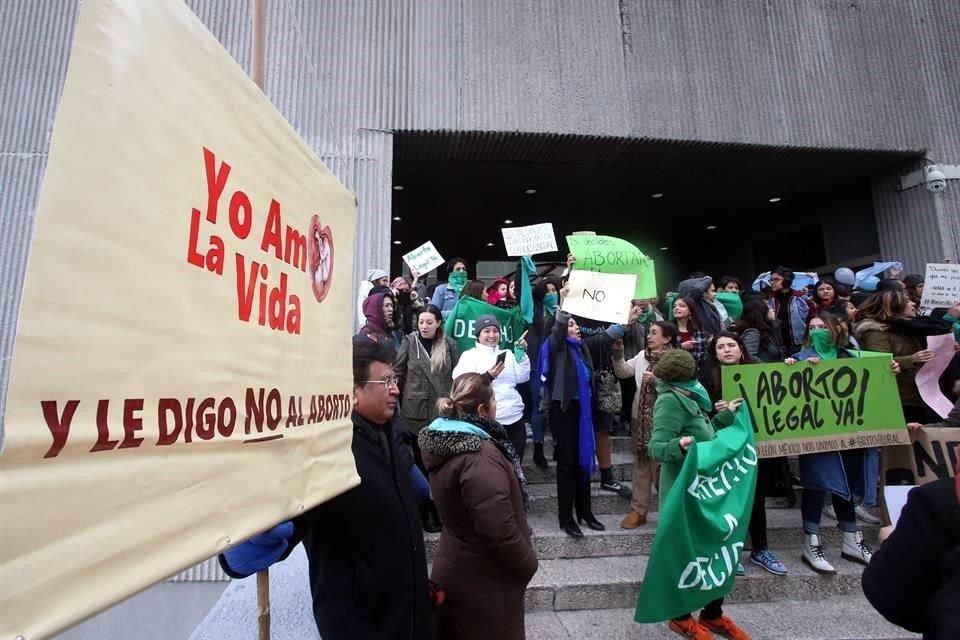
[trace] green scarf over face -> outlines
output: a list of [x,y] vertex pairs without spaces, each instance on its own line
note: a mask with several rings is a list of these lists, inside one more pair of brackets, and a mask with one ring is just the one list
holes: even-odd
[[838,358],[838,349],[829,330],[825,329],[811,329],[809,334],[811,345],[820,357],[825,360],[833,360]]
[[651,306],[649,305],[643,309],[639,317],[638,322],[642,323],[646,323],[650,317],[651,311]]
[[467,273],[463,271],[456,271],[449,274],[448,281],[448,286],[458,294],[462,292],[466,285],[467,281]]
[[696,379],[684,381],[662,381],[661,384],[666,387],[674,387],[689,392],[691,397],[703,412],[708,414],[714,409],[713,404],[705,387]]
[[557,307],[559,303],[559,294],[555,293],[546,293],[543,299],[543,304],[544,310],[548,317],[552,317],[555,315]]

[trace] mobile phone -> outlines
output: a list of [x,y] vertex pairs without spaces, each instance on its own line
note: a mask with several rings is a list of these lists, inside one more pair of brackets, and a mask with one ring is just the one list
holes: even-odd
[[507,353],[508,352],[504,351],[497,356],[496,364],[499,365],[504,364],[506,357]]

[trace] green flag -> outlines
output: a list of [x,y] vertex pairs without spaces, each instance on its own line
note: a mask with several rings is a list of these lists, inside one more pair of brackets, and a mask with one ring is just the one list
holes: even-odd
[[476,336],[474,328],[475,319],[481,315],[488,314],[495,316],[502,326],[500,348],[513,350],[514,344],[524,332],[526,326],[520,308],[504,309],[486,303],[471,297],[465,297],[460,299],[445,321],[444,328],[445,333],[455,341],[461,353],[474,347],[476,343]]
[[534,304],[531,283],[531,279],[536,272],[536,268],[535,264],[529,256],[523,256],[520,261],[520,292],[518,297],[519,305],[522,314],[525,321],[528,325],[533,323],[534,313]]
[[638,275],[635,294],[635,299],[649,299],[657,296],[654,266],[654,261],[629,242],[618,238],[598,235],[599,236],[566,236],[569,250],[577,258],[573,269],[605,273]]
[[721,303],[726,310],[730,319],[734,321],[739,320],[742,315],[743,309],[743,304],[740,295],[736,293],[718,292],[716,297],[717,301]]
[[673,486],[661,505],[659,524],[635,612],[635,621],[641,623],[660,622],[694,612],[714,600],[725,596],[732,590],[737,567],[747,534],[757,478],[757,457],[750,414],[745,404],[736,412],[734,424],[717,432],[716,440],[698,443],[690,448]]

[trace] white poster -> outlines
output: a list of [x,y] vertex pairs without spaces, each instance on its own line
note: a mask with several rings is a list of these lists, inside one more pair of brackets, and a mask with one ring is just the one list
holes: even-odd
[[921,304],[922,309],[926,314],[937,308],[947,308],[960,302],[960,264],[931,263],[926,265],[925,279]]
[[635,291],[637,276],[633,274],[610,274],[586,271],[572,271],[568,282],[569,294],[563,299],[562,308],[573,315],[603,322],[620,323],[627,323],[632,298]]
[[404,261],[410,268],[412,273],[419,275],[423,275],[431,271],[444,264],[444,260],[430,240],[416,249],[403,256]]
[[512,257],[531,256],[538,254],[554,252],[558,250],[552,222],[522,227],[510,227],[501,229],[503,237],[507,255]]

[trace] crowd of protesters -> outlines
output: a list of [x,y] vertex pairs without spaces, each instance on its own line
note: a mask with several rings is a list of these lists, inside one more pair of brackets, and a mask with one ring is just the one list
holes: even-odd
[[[571,255],[562,274],[549,271],[525,283],[517,273],[487,282],[470,278],[470,262],[457,256],[446,265],[447,280],[426,289],[418,274],[392,279],[384,270],[370,270],[358,293],[362,325],[354,340],[354,452],[362,485],[227,552],[220,561],[231,576],[248,575],[284,557],[299,540],[307,545],[316,621],[323,638],[524,638],[524,591],[539,567],[526,514],[530,500],[522,466],[530,436],[533,464],[548,470],[547,433],[552,436],[558,527],[573,539],[584,538],[581,525],[600,532],[605,528],[591,510],[591,478],[598,467],[600,488],[624,497],[623,530],[646,526],[655,492],[668,492],[689,447],[730,424],[742,401],[723,399],[721,368],[761,363],[812,363],[859,356],[859,349],[889,353],[904,413],[912,431],[929,424],[960,427],[960,407],[941,417],[923,402],[915,383],[916,372],[934,357],[926,338],[952,332],[960,341],[960,304],[919,316],[923,277],[904,274],[891,262],[864,276],[843,268],[823,278],[780,266],[758,276],[749,288],[736,277],[693,273],[661,298],[624,301],[631,308],[626,324],[598,325],[562,310],[567,275],[576,265]],[[762,459],[750,521],[749,562],[778,577],[790,573],[767,543],[766,496],[780,490],[793,507],[795,485],[801,488],[802,562],[821,575],[837,573],[820,532],[823,516],[837,521],[842,537],[841,557],[868,566],[876,555],[864,539],[862,525],[877,525],[878,449],[801,454],[796,477],[785,459]],[[530,292],[534,314],[510,349],[503,346],[503,328],[493,312],[475,317],[473,347],[462,352],[443,327],[463,297],[478,300],[503,310],[518,306],[524,289]],[[736,640],[751,637],[723,613],[721,598],[707,605],[696,620],[691,614],[669,621],[669,628],[686,638],[709,639],[715,633]],[[935,615],[894,610],[903,604],[876,586],[870,589],[864,588],[885,616],[917,632],[949,623]],[[613,478],[610,435],[616,425],[629,431],[633,458],[632,491]],[[956,556],[931,597],[954,604],[960,596],[960,540],[941,541],[938,554]],[[945,489],[935,494],[948,531],[960,531],[958,494]],[[428,581],[422,531],[441,533]],[[959,357],[940,380],[944,392],[956,402]],[[905,514],[912,521],[925,507],[912,497]],[[891,540],[903,549],[915,534],[894,532]],[[924,524],[910,523],[911,530],[930,531]],[[872,572],[878,582],[891,569]],[[878,554],[888,565],[893,552]],[[903,568],[903,560],[894,555],[893,566]]]

